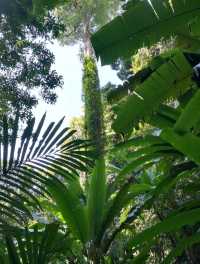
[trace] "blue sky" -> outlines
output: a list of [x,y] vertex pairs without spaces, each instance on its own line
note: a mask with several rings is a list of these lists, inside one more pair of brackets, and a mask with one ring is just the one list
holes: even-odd
[[[74,46],[68,46],[62,47],[56,42],[49,47],[54,54],[55,56],[55,63],[54,67],[58,73],[62,75],[64,79],[64,85],[62,89],[57,89],[58,99],[56,105],[47,105],[42,100],[34,111],[36,118],[40,118],[43,113],[47,111],[47,121],[57,121],[66,115],[66,123],[69,124],[70,119],[75,116],[80,116],[82,112],[83,107],[81,99],[81,93],[82,66],[79,59],[78,52],[79,54],[79,49],[78,45]],[[100,81],[101,85],[105,85],[109,81],[116,83],[120,83],[115,71],[114,71],[108,66],[101,67],[99,62],[98,65]]]

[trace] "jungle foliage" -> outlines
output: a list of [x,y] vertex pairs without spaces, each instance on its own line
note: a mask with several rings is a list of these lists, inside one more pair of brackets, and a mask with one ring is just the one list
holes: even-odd
[[[145,45],[150,47],[173,40],[173,45],[161,48],[158,53],[149,56],[145,63],[130,75],[123,71],[124,84],[109,91],[107,99],[112,108],[112,117],[110,116],[111,108],[103,108],[109,111],[106,121],[111,122],[114,133],[109,134],[104,152],[99,154],[98,159],[90,147],[94,142],[74,138],[75,131],[68,128],[61,128],[63,119],[56,124],[52,123],[41,134],[45,115],[34,130],[34,119],[29,119],[19,141],[17,134],[19,129],[19,112],[11,122],[6,114],[2,120],[0,155],[0,183],[1,187],[0,196],[0,261],[5,264],[46,263],[92,263],[96,264],[107,263],[170,263],[199,263],[200,237],[199,231],[200,223],[199,178],[200,150],[200,91],[199,64],[200,60],[199,47],[200,32],[198,25],[200,17],[200,3],[196,0],[161,0],[141,1],[131,0],[124,5],[124,12],[93,35],[92,41],[96,54],[101,57],[102,63],[115,63],[115,59],[139,60],[137,50]],[[92,58],[85,58],[84,84],[85,100],[93,101],[86,91],[97,85],[98,79],[90,79],[90,73],[97,70]],[[94,100],[93,105],[91,111],[95,110],[94,104],[100,103]],[[88,122],[89,126],[88,131],[94,127]],[[105,124],[106,130],[110,124]]]
[[[39,98],[43,98],[45,102],[52,104],[56,102],[57,97],[55,89],[62,86],[62,78],[55,70],[51,69],[54,62],[54,56],[47,47],[47,42],[56,38],[62,30],[63,27],[57,18],[53,16],[50,8],[53,8],[53,0],[51,6],[50,1],[45,1],[46,5],[43,1],[6,1],[2,0],[0,3],[0,26],[1,30],[0,43],[1,48],[0,51],[0,87],[1,94],[0,98],[1,106],[0,113],[13,113],[17,110],[19,110],[21,120],[22,119],[27,119],[31,114],[32,108],[37,105]],[[49,6],[49,10],[46,11],[46,6]]]
[[55,12],[65,26],[65,29],[59,38],[62,44],[74,45],[78,43],[80,48],[80,58],[83,65],[82,88],[84,106],[85,124],[85,136],[93,142],[96,155],[99,156],[104,150],[104,136],[103,121],[102,102],[96,58],[94,52],[91,42],[91,34],[111,19],[119,7],[120,1],[116,0],[109,1],[105,0],[83,0],[81,1],[68,1],[63,5],[58,6]]
[[[197,109],[199,105],[199,74],[198,70],[199,58],[199,48],[197,44],[200,36],[197,25],[199,18],[199,3],[195,1],[151,1],[151,5],[145,1],[130,1],[125,7],[125,13],[111,22],[94,35],[93,42],[96,54],[100,56],[103,63],[112,62],[118,57],[125,57],[132,54],[144,44],[149,46],[164,38],[172,36],[176,37],[176,44],[174,48],[152,59],[147,66],[129,78],[123,87],[114,90],[109,99],[115,104],[113,108],[116,117],[113,123],[113,128],[116,132],[130,136],[132,129],[140,123],[150,124],[153,128],[153,134],[142,138],[132,138],[119,147],[128,146],[137,150],[128,154],[130,162],[124,171],[129,174],[137,166],[146,164],[154,169],[164,163],[168,164],[165,171],[160,172],[158,184],[155,190],[155,194],[145,201],[142,207],[150,208],[154,203],[152,199],[158,199],[162,196],[172,192],[172,188],[176,188],[174,206],[168,205],[168,213],[161,217],[160,222],[137,234],[129,244],[137,256],[131,263],[142,263],[147,260],[154,244],[157,243],[158,236],[164,233],[175,237],[175,250],[173,241],[172,250],[167,257],[163,256],[162,263],[171,263],[178,256],[184,258],[177,263],[191,262],[196,264],[199,260],[193,244],[198,244],[198,191],[198,187],[190,196],[184,193],[190,189],[189,182],[193,182],[193,177],[198,178],[199,153],[198,149],[199,135],[199,114]],[[186,247],[190,253],[184,257]],[[130,27],[133,22],[138,26]],[[141,24],[141,16],[145,18]],[[104,39],[103,44],[100,39]]]

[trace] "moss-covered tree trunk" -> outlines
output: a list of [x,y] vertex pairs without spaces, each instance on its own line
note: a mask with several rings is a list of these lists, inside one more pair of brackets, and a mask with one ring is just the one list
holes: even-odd
[[83,69],[83,90],[85,109],[85,124],[86,134],[87,136],[94,144],[95,151],[97,155],[98,156],[102,154],[104,146],[103,139],[103,115],[100,89],[98,73],[97,68],[96,61],[94,57],[85,56],[84,58]]
[[84,46],[83,77],[82,81],[83,87],[83,93],[85,108],[85,126],[86,134],[87,138],[93,142],[95,152],[97,157],[102,154],[104,148],[103,137],[104,130],[103,127],[103,113],[101,97],[99,78],[98,74],[97,65],[90,39],[90,22],[86,17],[85,21],[84,38]]
[[[85,116],[85,130],[87,138],[92,141],[93,144],[92,147],[96,154],[96,158],[99,158],[103,154],[104,148],[104,136],[103,115],[103,111],[101,95],[99,78],[98,73],[97,64],[94,53],[91,43],[90,38],[90,27],[86,25],[90,23],[88,21],[86,24],[84,40],[84,47],[83,70],[83,77],[82,81],[83,89],[83,93]],[[101,255],[99,252],[99,247],[95,245],[92,251],[88,256],[92,264],[101,264]]]

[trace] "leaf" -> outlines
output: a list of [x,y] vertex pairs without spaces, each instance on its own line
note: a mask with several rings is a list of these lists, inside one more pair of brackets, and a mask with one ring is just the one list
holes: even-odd
[[180,134],[176,133],[173,129],[167,128],[169,129],[164,129],[162,133],[161,134],[161,138],[162,138],[168,142],[176,149],[184,154],[192,160],[198,164],[200,163],[200,155],[199,151],[200,147],[200,138],[196,136],[191,133]]
[[126,207],[129,203],[133,201],[134,197],[148,192],[152,190],[152,186],[145,184],[135,184],[131,181],[127,181],[120,189],[114,198],[107,202],[107,211],[104,218],[104,222],[102,226],[102,234],[103,234],[113,221],[115,217],[119,216],[122,209],[126,208]]
[[180,229],[182,227],[186,225],[193,225],[200,221],[200,209],[194,209],[192,210],[180,213],[174,216],[170,216],[161,222],[147,229],[135,236],[134,240],[132,242],[132,246],[134,247],[142,244],[146,241],[148,241],[148,243],[153,240],[154,237],[161,234],[162,233],[166,233],[176,231]]
[[134,160],[127,165],[122,169],[117,177],[117,178],[121,178],[126,175],[132,172],[140,166],[144,165],[145,164],[150,161],[160,157],[161,156],[160,153],[154,153],[149,155],[148,155],[140,157],[140,158]]
[[[171,57],[154,72],[141,84],[136,88],[134,93],[125,98],[119,105],[116,111],[117,116],[112,125],[113,129],[118,133],[127,133],[140,121],[147,117],[151,116],[153,112],[158,110],[164,112],[164,109],[159,108],[160,104],[168,98],[177,95],[184,93],[188,88],[188,82],[185,83],[181,81],[186,78],[190,77],[192,72],[192,68],[182,53],[177,50]],[[179,83],[181,83],[181,88],[179,87]]]
[[131,147],[148,146],[154,144],[162,144],[164,142],[160,137],[151,135],[147,135],[145,136],[134,137],[132,138],[127,140],[127,141],[119,143],[113,147],[110,151],[112,153],[116,153],[114,152],[120,151],[124,149]]
[[183,252],[187,249],[191,248],[194,245],[199,243],[200,241],[200,234],[198,233],[191,236],[186,238],[187,239],[181,239],[183,240],[179,241],[178,245],[173,249],[172,250],[164,260],[162,263],[163,264],[171,264],[174,258],[178,257],[176,256],[181,256]]
[[176,121],[179,117],[181,113],[181,111],[170,106],[163,104],[159,107],[159,108],[157,113],[162,116],[167,118],[173,121]]
[[104,158],[100,158],[102,159],[97,160],[89,182],[89,188],[87,198],[87,211],[88,217],[89,233],[90,239],[95,240],[98,236],[100,231],[104,216],[106,203],[106,191],[107,193],[106,186],[105,164]]
[[200,91],[197,91],[195,95],[192,98],[187,105],[185,109],[177,121],[174,127],[174,130],[179,133],[184,133],[188,132],[197,125],[200,119],[200,113],[199,109],[200,101]]
[[[42,235],[41,243],[40,244],[38,243],[37,245],[37,240],[35,243],[37,247],[38,245],[38,263],[40,262],[44,263],[48,263],[48,255],[50,251],[52,255],[53,247],[54,243],[55,244],[57,238],[59,226],[59,224],[55,222],[56,223],[54,223],[47,225],[46,226],[44,231]],[[34,230],[34,238],[38,235],[37,232],[37,230]],[[57,252],[53,252],[54,254]]]
[[2,233],[6,235],[5,236],[7,243],[6,247],[9,254],[10,259],[9,263],[18,264],[30,264],[28,263],[41,264],[39,263],[47,264],[53,261],[55,256],[58,254],[60,257],[63,252],[63,249],[67,247],[66,242],[66,235],[59,232],[59,223],[54,222],[46,225],[40,224],[36,224],[32,227],[23,229],[14,227],[9,230],[4,229]]
[[18,112],[14,120],[14,125],[11,129],[8,124],[8,118],[4,115],[3,122],[3,130],[0,134],[1,144],[1,171],[0,183],[1,193],[0,198],[2,219],[0,219],[0,224],[4,218],[9,223],[15,221],[20,225],[25,225],[27,220],[32,217],[31,209],[38,210],[42,209],[38,200],[38,196],[43,196],[48,197],[50,194],[45,186],[47,179],[51,179],[60,176],[65,179],[70,180],[78,176],[78,171],[85,171],[92,165],[91,158],[85,149],[85,145],[89,142],[82,140],[73,140],[72,135],[76,132],[67,128],[59,130],[63,121],[63,117],[55,126],[53,122],[48,126],[41,137],[42,130],[44,123],[46,114],[41,119],[36,129],[34,129],[35,119],[29,119],[22,133],[21,139],[17,142],[19,122]]
[[56,180],[52,180],[54,181],[49,181],[47,182],[48,186],[48,188],[50,192],[65,220],[67,224],[71,229],[74,234],[84,243],[87,241],[88,237],[88,230],[86,214],[86,210],[83,199],[81,196],[81,188],[78,181],[76,180],[69,182],[68,187],[66,187],[60,182]]
[[8,251],[8,255],[11,263],[20,264],[21,264],[19,257],[17,253],[17,251],[15,247],[14,243],[11,237],[8,236],[4,239],[6,239],[6,242]]
[[173,152],[174,150],[170,145],[166,145],[166,144],[164,145],[152,145],[149,147],[144,148],[140,148],[140,149],[133,152],[128,153],[127,156],[128,159],[133,159],[144,156],[145,155],[149,155],[155,153],[160,153],[160,156],[162,156],[162,153],[169,153],[170,151]]
[[[103,27],[96,33],[92,37],[92,43],[95,50],[96,56],[101,58],[102,64],[110,64],[120,57],[129,57],[135,53],[140,48],[144,46],[150,46],[156,43],[163,37],[167,38],[173,35],[184,33],[185,36],[190,36],[190,22],[192,22],[194,18],[199,18],[200,14],[199,7],[200,9],[200,3],[195,0],[188,0],[172,1],[173,5],[173,10],[168,0],[157,1],[159,0],[151,0],[152,6],[146,1],[139,1],[133,5],[128,5],[126,11],[122,14]],[[130,3],[136,1],[132,0]]]

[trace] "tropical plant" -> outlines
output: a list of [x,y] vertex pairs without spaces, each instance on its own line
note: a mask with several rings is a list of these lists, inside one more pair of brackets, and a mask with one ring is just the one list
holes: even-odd
[[[120,148],[131,148],[128,156],[132,161],[118,174],[123,176],[128,173],[136,174],[141,177],[136,170],[137,166],[146,167],[150,174],[153,168],[154,173],[159,173],[158,181],[154,190],[137,211],[139,216],[144,209],[157,211],[164,209],[159,217],[159,222],[134,236],[129,243],[130,254],[131,258],[130,263],[145,263],[149,255],[161,234],[165,233],[171,242],[171,252],[169,247],[165,252],[162,259],[159,263],[171,263],[176,258],[193,263],[198,263],[199,259],[195,249],[199,247],[199,236],[198,232],[200,223],[199,214],[198,184],[199,180],[199,122],[199,88],[198,65],[200,60],[199,53],[199,39],[200,35],[197,26],[200,17],[198,1],[153,1],[129,1],[125,7],[125,13],[115,19],[94,35],[92,39],[96,54],[101,57],[102,63],[111,63],[119,57],[125,57],[131,55],[144,44],[148,46],[155,44],[162,38],[176,37],[176,48],[157,57],[150,61],[147,66],[130,78],[120,89],[113,92],[111,101],[116,103],[114,110],[116,117],[113,123],[114,130],[119,133],[130,136],[132,129],[141,123],[147,123],[154,127],[153,134],[143,138],[133,138],[119,145]],[[135,213],[128,224],[134,225]],[[168,200],[168,213],[165,208]],[[141,24],[141,16],[145,18]],[[131,28],[132,23],[137,26]],[[166,258],[166,251],[170,252]],[[121,181],[125,180],[120,176]],[[174,198],[170,197],[172,193]],[[163,168],[163,160],[165,165]]]
[[103,114],[99,80],[95,56],[91,43],[91,35],[94,31],[96,29],[100,27],[113,17],[119,7],[120,0],[109,1],[105,0],[94,0],[90,1],[84,0],[82,1],[69,1],[64,5],[57,8],[56,13],[65,26],[65,30],[60,38],[62,44],[72,44],[79,43],[81,50],[81,56],[83,64],[83,72],[82,85],[85,116],[85,133],[88,139],[90,139],[93,143],[97,156],[103,154],[104,144]]
[[[127,177],[126,181],[119,181],[129,168],[125,168],[123,172],[120,173],[114,182],[109,182],[109,178],[106,177],[104,160],[102,159],[96,162],[95,168],[89,179],[89,186],[85,189],[82,188],[78,179],[72,181],[68,184],[66,186],[61,183],[53,181],[48,181],[49,189],[67,225],[71,230],[74,235],[74,237],[82,242],[82,250],[83,254],[89,261],[93,261],[93,263],[100,263],[108,257],[110,248],[117,234],[123,231],[128,224],[131,217],[131,212],[133,213],[136,207],[137,198],[143,195],[145,196],[150,194],[153,190],[153,186],[146,184],[134,184],[134,176]],[[125,209],[130,211],[123,222],[121,219]]]
[[42,210],[38,197],[49,197],[49,193],[47,189],[46,182],[48,178],[60,177],[64,180],[70,180],[78,176],[77,170],[87,171],[88,167],[92,163],[87,153],[84,148],[88,143],[82,140],[75,140],[71,138],[75,131],[68,128],[60,128],[65,118],[63,118],[56,124],[52,121],[42,134],[46,113],[42,118],[36,128],[34,129],[35,117],[28,121],[19,141],[18,139],[19,125],[19,116],[17,113],[12,127],[8,127],[8,119],[5,115],[2,123],[1,138],[0,144],[1,148],[0,169],[1,169],[0,182],[1,187],[0,196],[0,209],[1,215],[0,217],[1,229],[4,229],[4,226],[10,224],[26,225],[29,219],[33,217],[33,212]]
[[[96,33],[92,37],[92,42],[97,58],[100,57],[103,64],[113,63],[113,61],[120,57],[130,57],[140,48],[144,46],[151,46],[163,38],[168,38],[173,35],[178,37],[180,42],[181,46],[192,51],[199,48],[199,43],[198,39],[199,33],[198,29],[199,13],[199,2],[195,0],[178,1],[174,0],[165,0],[159,1],[153,0],[139,1],[131,0],[123,6],[125,12],[103,27]],[[133,23],[135,26],[131,27]]]
[[[88,174],[88,166],[93,164],[94,154],[84,149],[91,142],[71,139],[74,132],[65,128],[59,132],[63,120],[49,125],[39,141],[38,141],[45,117],[44,116],[33,134],[34,119],[29,121],[24,131],[19,144],[17,137],[19,115],[17,115],[13,125],[4,117],[1,134],[1,163],[0,220],[2,243],[0,247],[0,257],[4,260],[13,263],[29,263],[33,260],[37,263],[55,263],[64,252],[64,261],[71,263],[171,263],[199,263],[200,233],[200,211],[199,194],[200,180],[199,176],[200,118],[199,104],[200,100],[198,65],[200,60],[199,49],[199,35],[198,23],[200,15],[199,9],[200,5],[196,0],[164,1],[137,1],[133,0],[124,5],[125,12],[93,36],[93,41],[96,54],[101,56],[103,62],[110,62],[119,57],[125,57],[142,47],[143,43],[150,46],[163,38],[167,38],[173,35],[177,41],[171,49],[155,57],[117,89],[109,95],[109,101],[114,104],[113,108],[114,112],[113,127],[116,133],[121,133],[124,141],[109,149],[111,156],[117,158],[119,153],[124,155],[119,167],[114,165],[111,173],[105,166],[105,160],[100,154],[92,173]],[[40,197],[50,197],[54,212],[59,210],[65,223],[64,232],[58,228],[58,222],[47,225],[44,231],[38,224],[33,229],[28,222],[34,212],[40,210]],[[97,78],[95,63],[87,56],[84,79],[86,88],[96,90]],[[89,176],[85,186],[81,181],[78,171],[86,171]],[[143,135],[136,136],[133,132],[142,124],[148,129],[142,131]],[[85,10],[79,1],[69,5],[74,9]],[[57,247],[57,239],[53,240],[52,236],[63,241],[63,247]],[[15,226],[24,223],[29,229]],[[91,50],[90,46],[86,45],[84,50]],[[135,27],[130,26],[134,22]]]
[[59,224],[55,222],[54,223],[48,224],[44,226],[36,224],[28,229],[15,229],[9,228],[8,230],[4,230],[5,251],[0,255],[0,259],[2,264],[6,263],[15,264],[22,264],[33,263],[38,264],[42,263],[46,264],[51,263],[56,263],[59,259],[62,260],[62,256],[66,255],[69,247],[71,243],[70,238],[62,232],[59,228]]

